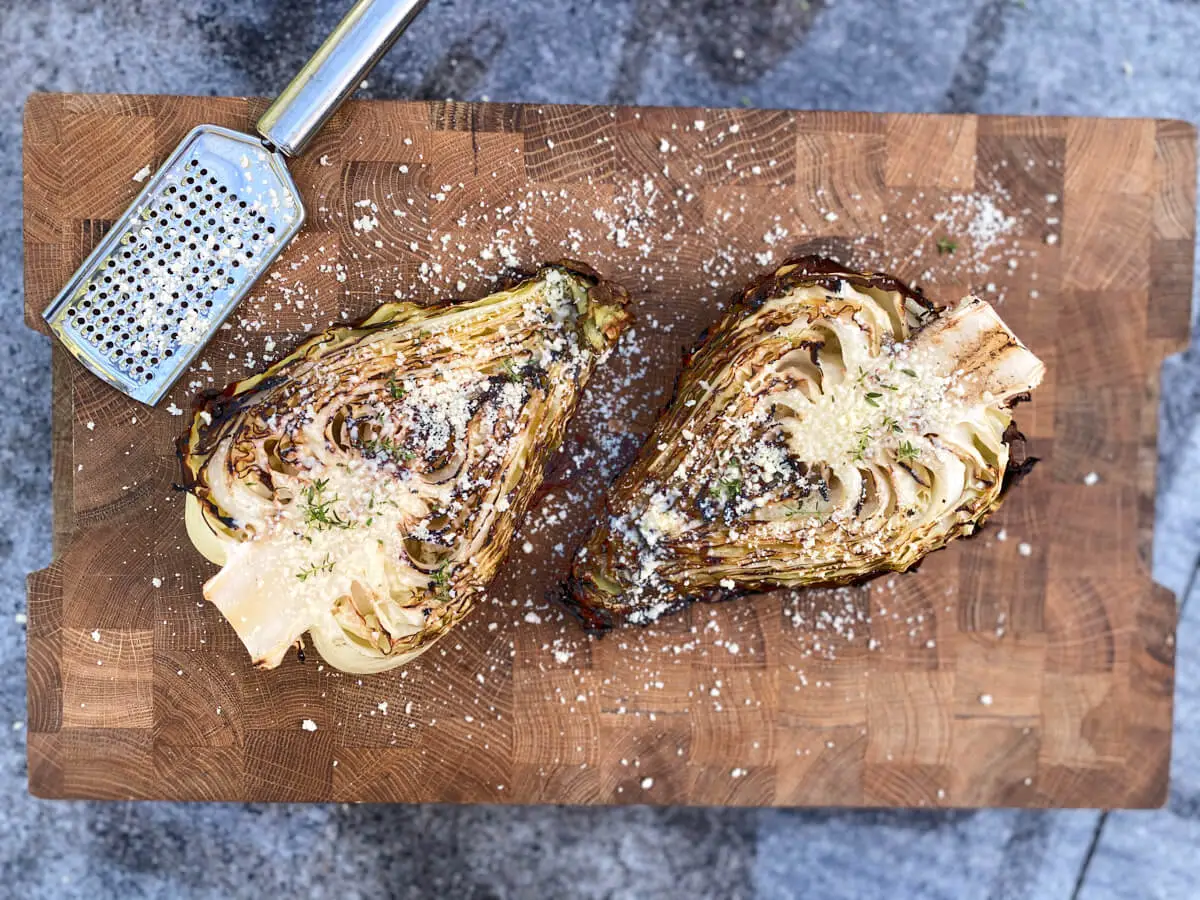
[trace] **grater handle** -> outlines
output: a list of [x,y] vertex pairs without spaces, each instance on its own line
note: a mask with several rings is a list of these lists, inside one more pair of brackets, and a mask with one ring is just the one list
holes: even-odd
[[428,0],[358,0],[320,47],[258,121],[257,130],[264,139],[289,157],[299,154],[336,110],[356,88],[425,5]]

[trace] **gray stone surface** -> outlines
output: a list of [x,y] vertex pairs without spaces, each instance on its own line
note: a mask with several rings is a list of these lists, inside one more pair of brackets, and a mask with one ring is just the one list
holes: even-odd
[[[0,895],[24,897],[226,897],[294,891],[313,897],[804,897],[1059,898],[1190,897],[1200,895],[1200,662],[1200,604],[1191,598],[1179,636],[1179,702],[1171,803],[1167,811],[1100,816],[1089,812],[841,813],[623,809],[619,810],[44,803],[25,794],[24,732],[7,726],[24,718],[23,632],[14,617],[23,607],[23,575],[47,562],[49,545],[48,346],[21,327],[20,110],[29,90],[269,94],[281,87],[339,17],[342,0],[158,4],[136,0],[0,3],[0,35],[6,77],[0,83],[0,301],[8,327],[0,331],[0,401],[6,411],[0,429],[0,508],[8,525],[0,540]],[[736,104],[807,108],[1145,115],[1200,119],[1200,6],[1193,0],[877,0],[610,0],[606,2],[435,0],[372,78],[367,95],[544,101]],[[1200,547],[1200,353],[1172,360],[1165,369],[1157,577],[1179,593],[1189,583]]]
[[954,900],[971,897],[1057,900],[1071,896],[1095,829],[1098,814],[1085,811],[1016,811],[989,810],[940,812],[898,811],[817,813],[802,811],[761,812],[754,883],[760,897],[771,900],[804,896],[850,899],[869,895],[869,884],[886,885],[886,896]]

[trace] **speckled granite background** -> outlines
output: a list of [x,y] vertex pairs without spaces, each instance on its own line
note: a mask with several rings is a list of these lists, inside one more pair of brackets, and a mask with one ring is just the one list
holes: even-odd
[[[21,326],[20,114],[29,90],[275,94],[348,7],[348,0],[205,0],[178,4],[133,0],[0,0],[0,298],[7,327],[1,331],[0,442],[0,734],[0,895],[16,897],[232,897],[295,892],[305,897],[604,898],[860,897],[979,898],[1191,898],[1200,894],[1200,587],[1184,608],[1178,639],[1177,727],[1169,808],[1151,813],[1031,812],[860,813],[717,810],[283,806],[51,803],[31,800],[25,788],[23,576],[47,562],[49,550],[49,346]],[[539,101],[781,106],[801,108],[1166,116],[1200,121],[1200,8],[1197,0],[588,0],[431,0],[430,6],[370,80],[369,96]],[[1200,352],[1169,361],[1165,373],[1156,576],[1182,596],[1191,588],[1200,540]]]

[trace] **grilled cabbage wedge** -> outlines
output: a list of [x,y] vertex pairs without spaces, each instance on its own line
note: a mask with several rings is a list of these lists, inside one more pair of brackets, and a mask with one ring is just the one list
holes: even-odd
[[228,619],[259,668],[274,668],[307,630],[325,662],[346,672],[367,673],[393,668],[421,654],[465,616],[491,580],[535,491],[596,364],[612,348],[629,320],[627,293],[576,262],[548,265],[530,279],[481,300],[424,307],[402,302],[385,304],[359,326],[331,329],[309,340],[267,370],[203,400],[180,447],[187,496],[186,529],[198,550],[223,569],[206,583],[203,594]]
[[954,307],[937,308],[917,291],[886,275],[856,273],[822,257],[801,257],[749,285],[685,363],[675,394],[634,463],[613,485],[604,518],[576,556],[565,600],[590,630],[603,631],[620,622],[646,623],[695,599],[724,599],[769,588],[848,584],[888,571],[904,571],[955,537],[971,534],[997,506],[1008,485],[1030,466],[1009,408],[1041,382],[1045,368],[984,301],[970,296]]

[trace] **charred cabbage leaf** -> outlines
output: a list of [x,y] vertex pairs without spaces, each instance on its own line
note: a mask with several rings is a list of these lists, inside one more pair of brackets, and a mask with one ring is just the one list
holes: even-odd
[[515,524],[526,509],[595,365],[612,348],[629,319],[626,293],[577,263],[546,266],[535,277],[483,299],[424,308],[410,303],[385,304],[360,326],[332,329],[309,340],[268,370],[203,401],[180,447],[186,485],[188,532],[197,549],[223,569],[205,584],[204,596],[221,610],[260,667],[273,668],[307,630],[327,663],[350,673],[390,669],[420,654],[465,616],[493,576],[510,545]]
[[642,624],[697,598],[720,599],[769,588],[846,584],[886,571],[902,571],[957,536],[971,534],[997,506],[1007,484],[1023,465],[1023,440],[1011,423],[1010,405],[1040,383],[1044,369],[985,302],[972,297],[943,310],[890,276],[856,273],[822,257],[795,258],[749,286],[685,364],[673,399],[631,467],[615,482],[605,517],[575,558],[566,602],[591,629],[603,630],[622,620]]

